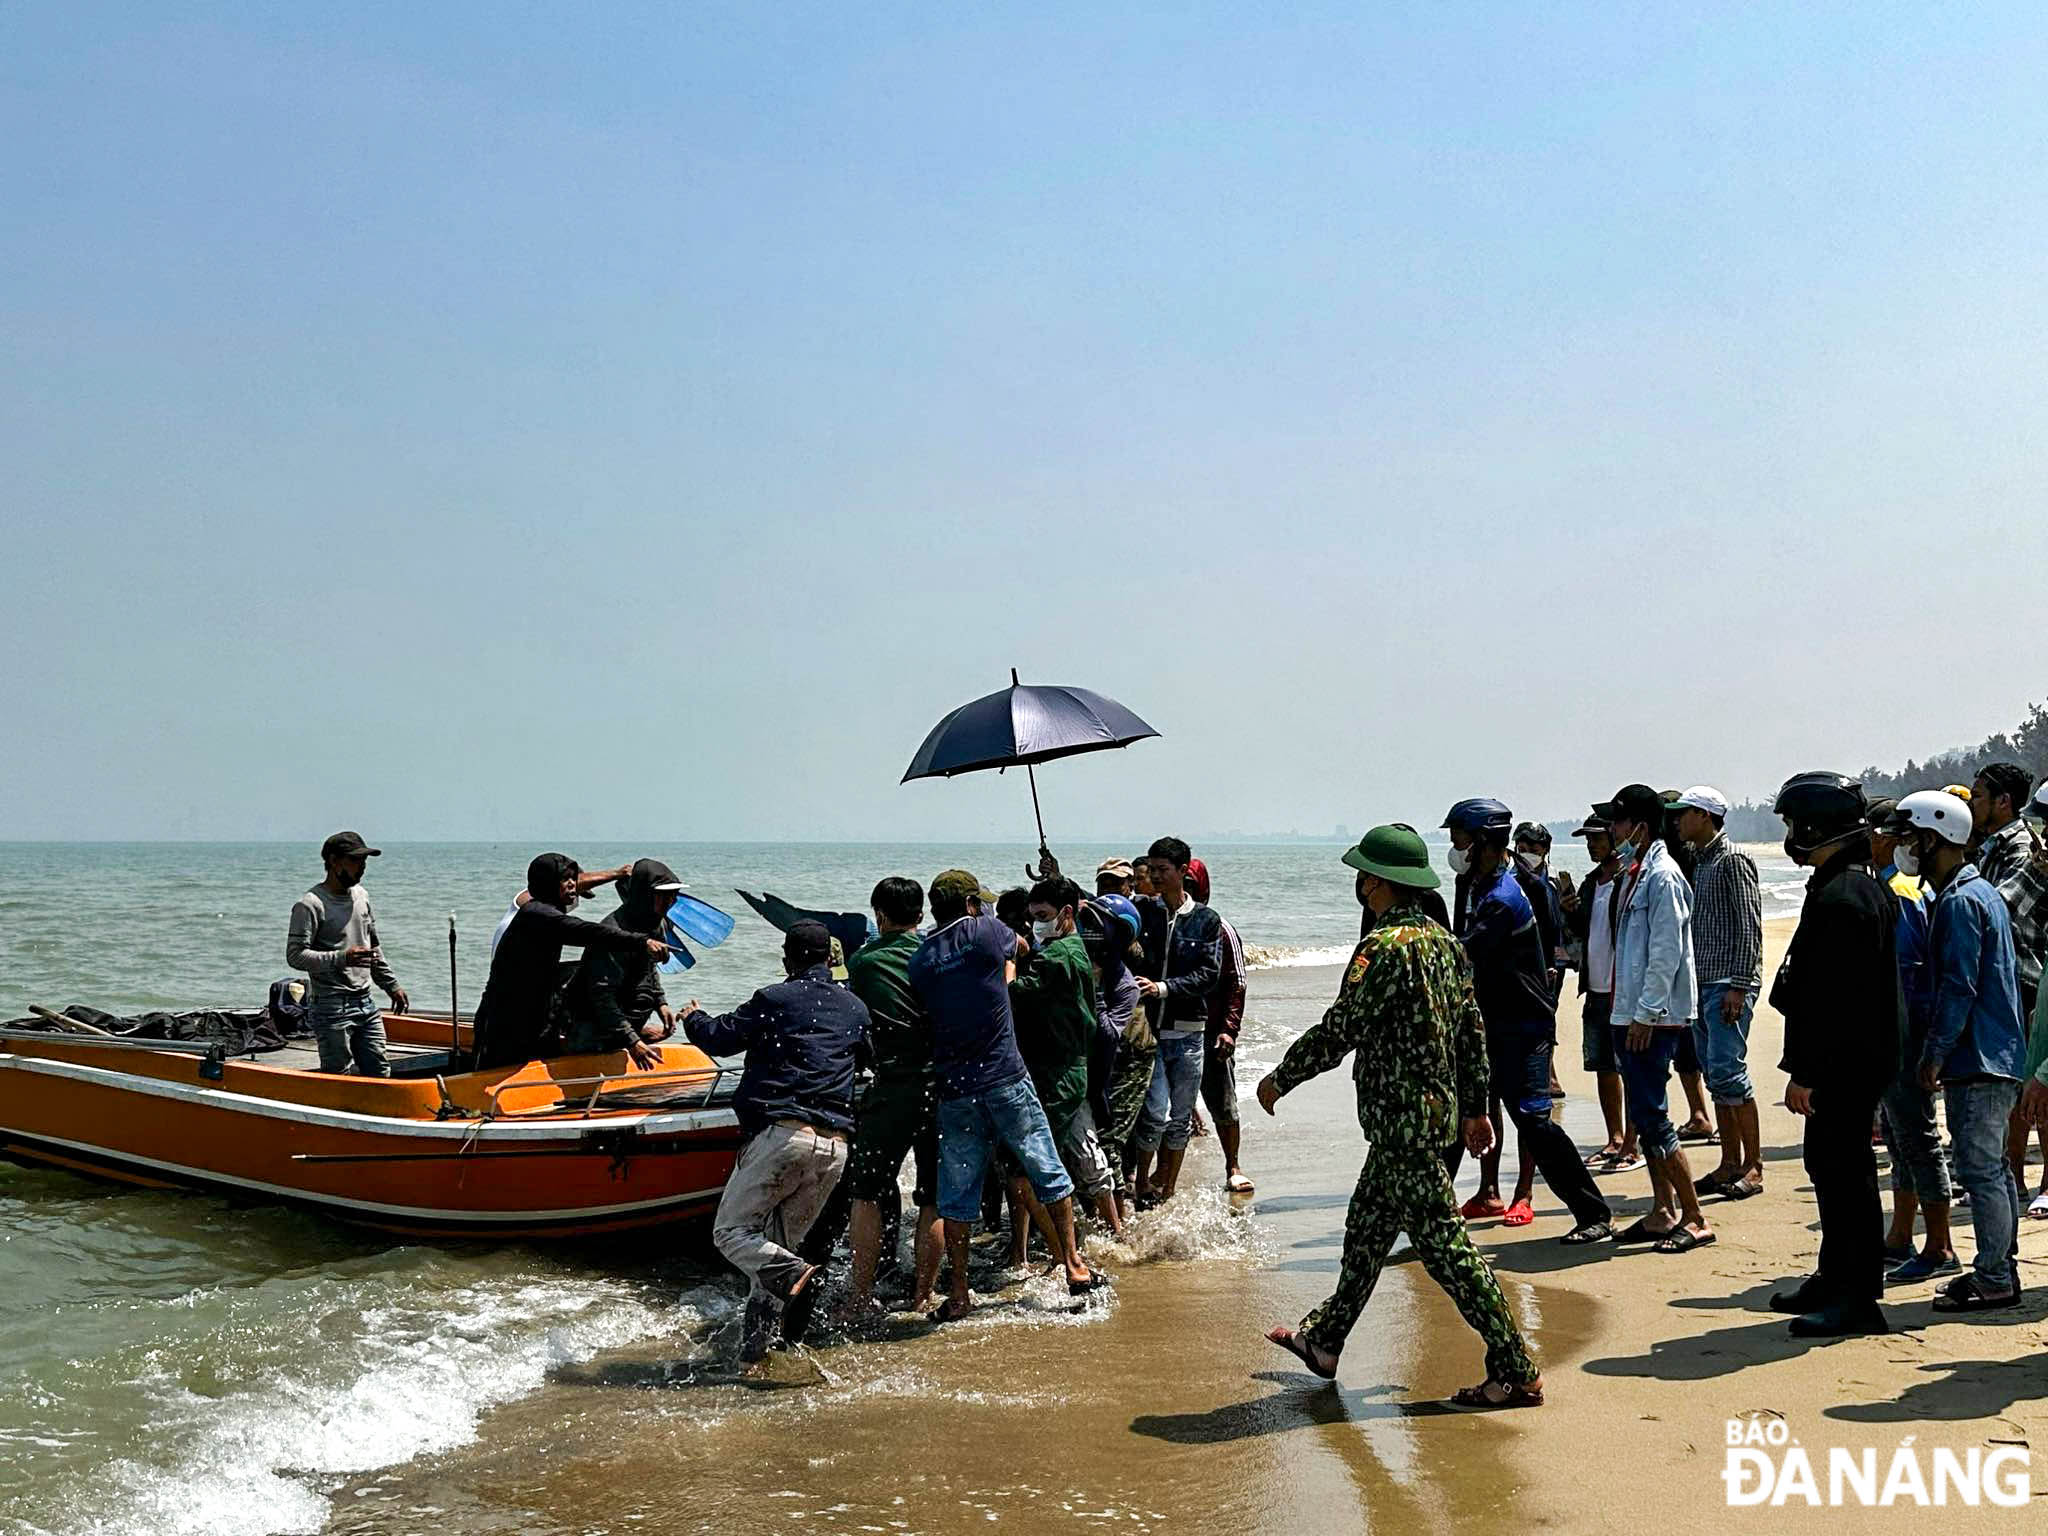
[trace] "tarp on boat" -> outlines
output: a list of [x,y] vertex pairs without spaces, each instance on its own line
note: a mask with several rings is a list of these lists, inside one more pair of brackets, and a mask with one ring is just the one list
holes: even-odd
[[[223,1046],[225,1055],[242,1055],[280,1050],[288,1043],[280,1020],[268,1009],[207,1009],[182,1012],[153,1011],[133,1016],[117,1016],[89,1006],[74,1004],[61,1010],[63,1015],[110,1035],[129,1040],[192,1043]],[[84,1032],[71,1032],[44,1016],[7,1020],[1,1028],[89,1038]]]

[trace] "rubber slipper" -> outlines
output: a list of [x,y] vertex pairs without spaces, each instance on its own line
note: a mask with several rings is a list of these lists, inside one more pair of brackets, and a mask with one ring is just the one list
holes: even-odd
[[1520,1227],[1532,1224],[1534,1220],[1534,1214],[1530,1201],[1518,1200],[1507,1207],[1503,1215],[1503,1225],[1510,1227]]
[[1239,1172],[1225,1180],[1224,1188],[1227,1193],[1240,1195],[1255,1193],[1255,1184],[1246,1176]]
[[1489,1199],[1476,1194],[1460,1207],[1460,1216],[1467,1220],[1503,1216],[1507,1208],[1497,1197]]
[[2048,1220],[2048,1191],[2036,1195],[2027,1208],[2026,1215],[2030,1218]]
[[1602,1241],[1614,1236],[1610,1224],[1604,1221],[1595,1221],[1575,1228],[1558,1239],[1561,1243],[1569,1245],[1582,1245]]
[[1696,1180],[1694,1186],[1696,1194],[1700,1196],[1722,1196],[1727,1194],[1730,1186],[1739,1180],[1740,1173],[1726,1174],[1721,1170],[1717,1169]]
[[1069,1296],[1083,1296],[1108,1286],[1112,1283],[1113,1277],[1099,1270],[1092,1270],[1087,1281],[1077,1282],[1069,1277],[1067,1281],[1067,1289]]
[[1719,1134],[1711,1128],[1685,1128],[1678,1131],[1678,1138],[1682,1143],[1702,1145],[1719,1145]]
[[1655,1252],[1667,1254],[1686,1254],[1697,1248],[1713,1244],[1716,1240],[1716,1234],[1709,1232],[1703,1235],[1694,1233],[1681,1226],[1667,1234],[1653,1246]]
[[1647,1224],[1649,1218],[1642,1218],[1615,1235],[1614,1241],[1621,1244],[1656,1243],[1669,1236],[1673,1228],[1658,1229],[1650,1228]]
[[1305,1368],[1318,1378],[1328,1381],[1335,1379],[1335,1369],[1325,1370],[1317,1364],[1312,1353],[1293,1331],[1285,1328],[1276,1328],[1265,1335],[1268,1341],[1282,1348],[1297,1358]]
[[1724,1198],[1739,1201],[1763,1194],[1764,1186],[1761,1181],[1752,1183],[1744,1179],[1739,1179],[1721,1188],[1720,1192]]
[[[1450,1400],[1454,1406],[1470,1409],[1506,1409],[1543,1406],[1544,1398],[1542,1383],[1540,1378],[1532,1382],[1517,1384],[1490,1380],[1477,1386],[1458,1389]],[[1494,1390],[1500,1393],[1498,1397],[1491,1395]]]

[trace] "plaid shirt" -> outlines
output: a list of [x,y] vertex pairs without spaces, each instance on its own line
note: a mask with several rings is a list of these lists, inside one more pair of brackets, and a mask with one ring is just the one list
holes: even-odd
[[1761,985],[1762,921],[1760,885],[1754,860],[1733,848],[1725,835],[1719,835],[1699,853],[1694,873],[1693,937],[1699,979],[1702,985],[1726,984],[1754,992]]
[[2048,958],[2048,850],[2035,850],[2017,872],[1997,882],[1997,889],[2009,908],[2018,981],[2023,990],[2035,991],[2041,983],[2044,958]]
[[2001,887],[2009,880],[2020,874],[2034,852],[2032,833],[2023,820],[2017,818],[1995,831],[1985,834],[1969,857],[1984,878]]

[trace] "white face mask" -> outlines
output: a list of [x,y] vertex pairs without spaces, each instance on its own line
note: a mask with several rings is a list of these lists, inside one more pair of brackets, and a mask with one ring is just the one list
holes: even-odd
[[1546,861],[1543,854],[1532,852],[1518,852],[1516,856],[1526,870],[1533,874],[1540,873]]
[[1920,873],[1920,858],[1916,848],[1912,844],[1901,841],[1894,849],[1893,862],[1898,871],[1903,875],[1916,876]]
[[1454,874],[1462,874],[1468,871],[1470,863],[1470,855],[1468,850],[1460,849],[1454,846],[1448,851],[1447,860],[1448,866]]
[[1041,947],[1059,937],[1059,920],[1056,918],[1043,920],[1033,919],[1032,924],[1033,935],[1036,941]]

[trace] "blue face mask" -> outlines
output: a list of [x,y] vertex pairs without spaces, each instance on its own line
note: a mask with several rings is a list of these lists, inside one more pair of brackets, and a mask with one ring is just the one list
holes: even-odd
[[1628,840],[1614,846],[1614,856],[1624,867],[1635,860],[1637,849],[1633,840]]

